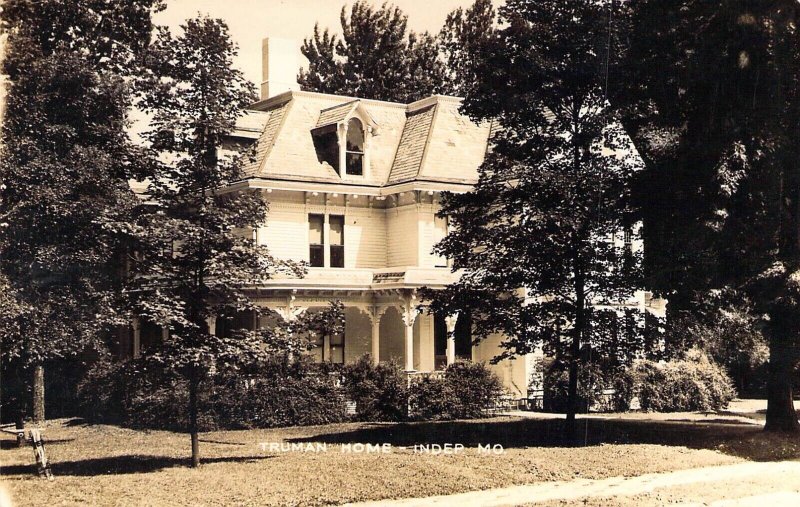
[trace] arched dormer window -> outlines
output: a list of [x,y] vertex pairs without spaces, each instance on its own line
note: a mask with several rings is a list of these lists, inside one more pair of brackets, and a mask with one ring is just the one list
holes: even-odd
[[364,144],[365,136],[362,122],[357,118],[351,118],[347,123],[346,146],[346,174],[360,176],[364,175]]

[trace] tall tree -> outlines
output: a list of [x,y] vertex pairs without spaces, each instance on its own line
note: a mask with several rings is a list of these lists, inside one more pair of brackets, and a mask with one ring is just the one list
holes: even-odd
[[0,163],[0,214],[4,222],[0,230],[0,266],[20,303],[28,310],[13,331],[4,335],[3,358],[19,361],[33,376],[33,419],[44,420],[44,362],[76,353],[100,341],[110,326],[120,322],[115,303],[120,281],[116,269],[123,229],[136,202],[127,180],[145,175],[138,152],[126,137],[127,113],[132,100],[126,80],[136,57],[150,40],[152,12],[162,6],[160,0],[132,0],[128,2],[109,2],[98,0],[9,0],[4,2],[2,16],[8,35],[4,71],[9,80]]
[[450,13],[447,17],[445,23],[438,36],[439,48],[446,64],[449,92],[458,96],[464,96],[470,93],[470,87],[477,82],[478,59],[482,53],[482,46],[489,41],[495,29],[496,13],[491,0],[476,0],[474,4],[465,10],[460,7]]
[[506,335],[507,356],[532,352],[539,344],[569,366],[569,402],[566,437],[575,438],[578,371],[587,347],[601,348],[618,330],[621,318],[611,307],[627,303],[638,287],[638,257],[620,235],[625,231],[635,238],[629,187],[639,162],[605,98],[606,69],[609,65],[609,4],[587,0],[509,0],[499,11],[501,25],[506,26],[481,47],[476,85],[465,101],[465,111],[478,120],[491,121],[496,134],[473,191],[445,197],[441,213],[450,217],[455,229],[437,246],[437,253],[453,258],[454,268],[467,270],[457,283],[440,292],[429,292],[433,310],[447,313],[466,312],[471,315],[477,340],[499,331]]
[[625,120],[649,166],[641,201],[648,232],[646,240],[648,274],[654,286],[667,293],[672,307],[691,314],[710,290],[725,288],[738,292],[755,315],[759,316],[770,347],[770,373],[766,430],[800,430],[792,399],[792,378],[800,340],[800,294],[795,280],[800,266],[800,87],[800,34],[797,29],[800,13],[797,2],[686,1],[679,4],[646,0],[632,4],[635,10],[628,65],[613,88],[615,102],[628,108]]
[[448,93],[445,65],[440,59],[436,38],[427,33],[418,34],[407,31],[407,16],[398,8],[384,3],[379,9],[373,7],[363,0],[357,0],[348,13],[345,5],[340,13],[342,37],[330,33],[327,28],[322,32],[317,24],[312,37],[304,40],[301,50],[309,61],[309,69],[301,71],[298,80],[302,88],[306,90],[406,103],[436,93]]
[[[267,351],[262,342],[265,334],[250,330],[235,330],[227,335],[215,333],[215,319],[231,318],[241,312],[255,310],[245,291],[248,286],[267,279],[279,266],[264,247],[253,243],[252,229],[266,219],[267,206],[260,192],[226,192],[228,185],[241,179],[241,157],[230,151],[222,150],[224,141],[247,106],[255,100],[254,88],[232,64],[236,51],[225,22],[201,17],[185,21],[178,36],[161,27],[147,57],[150,75],[140,83],[145,93],[141,105],[153,116],[147,137],[165,162],[159,165],[147,191],[152,203],[144,206],[139,226],[145,231],[134,268],[138,290],[131,292],[136,311],[141,317],[170,329],[169,336],[149,351],[147,358],[155,364],[186,377],[189,388],[189,414],[193,467],[200,464],[198,432],[198,393],[208,375],[219,369],[233,368],[261,357]],[[293,264],[280,264],[288,269],[296,269]]]

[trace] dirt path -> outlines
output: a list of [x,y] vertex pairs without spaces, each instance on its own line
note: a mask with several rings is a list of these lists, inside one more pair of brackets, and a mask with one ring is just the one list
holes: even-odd
[[616,505],[620,506],[659,505],[674,503],[686,505],[714,505],[721,507],[728,505],[752,505],[776,507],[787,505],[795,506],[800,505],[800,462],[782,461],[784,462],[746,463],[629,477],[619,477],[597,480],[584,479],[510,487],[443,496],[350,504],[350,507],[376,507],[380,506],[399,507],[442,507],[446,506],[475,507],[533,505]]

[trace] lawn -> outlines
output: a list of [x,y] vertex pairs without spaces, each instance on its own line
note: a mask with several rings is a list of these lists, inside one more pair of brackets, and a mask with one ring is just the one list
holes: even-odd
[[[78,421],[51,421],[45,430],[46,445],[56,479],[50,483],[33,477],[32,450],[12,448],[13,437],[4,435],[0,473],[17,506],[52,505],[327,505],[353,501],[423,496],[547,481],[621,476],[732,463],[747,459],[800,459],[800,446],[785,438],[763,435],[757,426],[729,423],[715,417],[708,421],[587,420],[585,447],[565,447],[557,439],[562,421],[498,417],[490,420],[407,424],[349,424],[284,429],[208,432],[200,436],[204,465],[198,470],[187,468],[189,437],[181,433],[136,431],[112,426],[82,424]],[[435,455],[416,452],[411,445],[464,444],[463,453]],[[358,453],[356,444],[390,444],[387,453]],[[292,445],[296,448],[328,449],[322,452],[270,450],[270,444]],[[478,444],[502,444],[502,454],[480,452]]]

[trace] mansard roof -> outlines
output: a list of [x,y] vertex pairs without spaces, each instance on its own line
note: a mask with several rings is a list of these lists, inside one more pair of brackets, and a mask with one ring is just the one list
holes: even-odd
[[[477,181],[477,171],[486,153],[490,131],[489,123],[477,125],[459,112],[461,100],[453,97],[434,96],[409,104],[404,104],[309,92],[291,91],[254,104],[237,126],[237,131],[248,132],[244,126],[260,125],[255,159],[247,164],[244,171],[248,177],[326,183],[347,183],[377,187],[417,181],[472,185]],[[320,161],[315,148],[312,131],[343,122],[356,115],[373,129],[369,142],[369,172],[354,182],[351,176],[345,181],[327,164]]]

